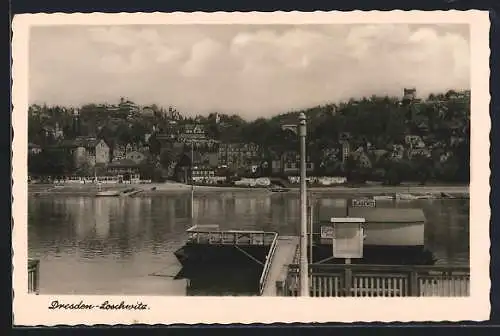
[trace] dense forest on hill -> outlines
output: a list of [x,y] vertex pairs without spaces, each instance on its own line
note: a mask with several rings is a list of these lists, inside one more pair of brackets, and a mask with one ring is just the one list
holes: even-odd
[[[292,111],[268,118],[261,118],[249,121],[238,116],[219,113],[193,117],[172,107],[165,108],[157,106],[137,107],[133,102],[122,99],[119,104],[113,105],[86,104],[78,108],[80,121],[80,135],[92,135],[103,138],[112,146],[116,144],[137,143],[146,144],[145,135],[159,133],[176,132],[183,124],[196,123],[204,125],[209,137],[225,142],[252,143],[258,144],[262,150],[262,157],[267,158],[285,151],[298,149],[297,136],[281,127],[285,124],[297,123],[299,112],[304,112],[308,120],[308,152],[316,164],[319,174],[333,175],[343,173],[353,180],[380,179],[393,184],[403,179],[426,181],[433,180],[469,182],[470,122],[470,95],[466,92],[449,91],[442,94],[435,94],[421,100],[407,100],[399,98],[374,96],[351,100],[338,104],[327,104],[302,110]],[[55,145],[61,140],[46,130],[59,128],[64,135],[64,140],[76,137],[73,126],[74,108],[60,106],[30,105],[29,110],[28,134],[29,142],[43,147]],[[345,165],[340,164],[339,153],[332,149],[339,148],[339,139],[347,134],[353,153]],[[414,152],[405,137],[409,135],[419,136],[425,144],[426,153]],[[403,148],[403,156],[392,155],[399,146]]]

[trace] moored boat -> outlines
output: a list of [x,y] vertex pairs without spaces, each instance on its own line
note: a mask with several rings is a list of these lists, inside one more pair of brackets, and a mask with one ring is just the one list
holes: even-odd
[[373,200],[378,201],[389,200],[393,200],[394,198],[394,196],[390,195],[376,195],[372,197]]
[[290,190],[289,188],[279,187],[272,187],[274,188],[269,189],[273,192],[279,193],[291,191]]
[[117,197],[121,194],[120,193],[119,191],[107,190],[109,191],[98,191],[95,196],[98,197]]
[[419,199],[419,197],[415,195],[406,193],[396,193],[395,195],[395,199],[398,200],[415,200]]
[[220,230],[219,225],[195,225],[187,230],[188,238],[183,246],[174,252],[174,254],[183,267],[185,272],[189,272],[189,269],[210,267],[212,270],[218,267],[231,267],[231,265],[253,265],[261,268],[265,262],[266,257],[273,242],[278,236],[275,232],[236,230]]
[[[365,219],[364,226],[363,259],[355,262],[378,264],[433,264],[435,260],[433,254],[424,247],[424,235],[426,218],[422,209],[400,209],[359,207],[348,209],[348,217]],[[320,209],[318,221],[314,224],[313,256],[315,263],[331,255],[333,240],[321,239],[322,226],[331,226],[331,219],[338,216],[338,212],[333,214],[331,209]]]

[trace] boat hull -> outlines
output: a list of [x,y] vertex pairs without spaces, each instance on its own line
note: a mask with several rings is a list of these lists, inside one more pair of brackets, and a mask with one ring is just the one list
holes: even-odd
[[[423,246],[404,246],[382,245],[364,245],[363,250],[363,259],[353,259],[350,261],[354,264],[367,264],[390,265],[433,265],[436,261],[432,252],[428,250]],[[312,262],[315,263],[329,258],[333,256],[332,245],[315,245],[313,248],[313,253]],[[326,263],[344,263],[345,259],[331,259]]]
[[[364,235],[365,233],[364,245],[402,247],[423,246],[425,237],[425,225],[422,223],[367,223],[364,227]],[[324,238],[319,240],[323,244],[332,244],[331,238],[326,239]]]
[[120,195],[119,192],[115,191],[101,191],[96,194],[95,197],[118,197]]
[[363,218],[364,222],[363,226],[365,231],[365,245],[388,246],[424,246],[425,228],[426,219],[423,210],[419,209],[399,209],[379,208],[359,207],[349,208],[348,211],[331,207],[320,207],[318,216],[319,222],[315,223],[314,230],[316,234],[320,235],[322,226],[334,226],[331,222],[331,218],[342,218],[346,217]]
[[173,253],[184,268],[200,268],[208,265],[213,268],[216,267],[230,267],[236,265],[258,265],[260,268],[265,261],[270,247],[268,246],[242,245],[238,246],[230,245],[193,244],[192,244],[187,244]]
[[207,295],[211,296],[216,295],[258,295],[259,285],[259,280],[262,273],[262,267],[256,265],[244,264],[226,266],[206,264],[197,268],[183,267],[176,277],[178,279],[187,279],[188,283],[186,295]]
[[424,245],[424,233],[425,225],[422,223],[368,223],[365,227],[365,231],[366,237],[364,243],[365,245],[384,246],[399,246],[403,247],[408,246],[420,246]]

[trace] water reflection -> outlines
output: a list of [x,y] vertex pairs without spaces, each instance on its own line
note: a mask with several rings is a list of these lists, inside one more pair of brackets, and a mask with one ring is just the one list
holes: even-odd
[[191,296],[232,295],[233,296],[256,296],[259,292],[258,284],[262,269],[261,267],[252,268],[246,267],[245,268],[219,269],[207,269],[201,270],[195,274],[191,274],[186,283],[186,295]]
[[111,204],[112,199],[96,199],[95,205],[94,216],[94,223],[96,231],[96,238],[100,240],[104,240],[109,237],[110,227],[110,213],[116,209],[116,204]]
[[[28,234],[29,256],[42,259],[41,293],[126,294],[141,290],[140,294],[185,295],[186,287],[168,277],[152,279],[147,275],[160,269],[171,268],[167,276],[174,276],[178,265],[173,253],[186,239],[185,230],[193,224],[220,224],[222,228],[243,229],[259,229],[276,231],[283,235],[293,235],[298,233],[299,223],[299,200],[297,194],[248,194],[223,193],[207,196],[196,196],[194,204],[194,218],[190,219],[191,207],[189,194],[165,196],[121,198],[60,197],[46,198],[30,198],[28,206]],[[468,200],[418,200],[401,202],[377,201],[377,207],[423,208],[428,221],[425,230],[425,244],[438,257],[438,263],[467,263],[469,256],[469,211]],[[213,288],[213,281],[206,279],[192,282],[188,288],[190,295],[199,295],[222,290]],[[324,207],[335,208],[340,217],[345,211],[346,199],[329,197],[315,201],[315,208]],[[228,281],[238,288],[237,281],[227,276]],[[225,290],[231,292],[230,286],[225,286]],[[205,282],[209,288],[202,288]]]

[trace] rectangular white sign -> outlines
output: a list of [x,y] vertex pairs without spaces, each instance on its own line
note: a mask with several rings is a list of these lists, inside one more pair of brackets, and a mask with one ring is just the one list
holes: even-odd
[[353,199],[351,203],[351,206],[354,207],[376,207],[376,201],[372,199]]
[[334,228],[331,226],[321,226],[321,238],[324,239],[333,239],[334,235]]

